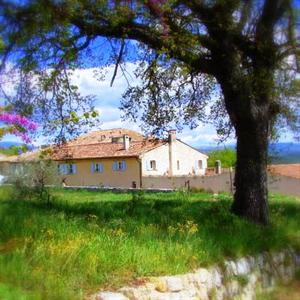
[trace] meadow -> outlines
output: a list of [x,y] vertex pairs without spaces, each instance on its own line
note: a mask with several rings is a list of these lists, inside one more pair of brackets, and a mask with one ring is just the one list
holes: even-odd
[[10,300],[15,299],[79,299],[102,288],[113,289],[135,281],[140,277],[184,273],[202,266],[206,266],[220,262],[226,258],[233,258],[268,250],[274,251],[290,246],[300,249],[300,199],[272,194],[270,200],[271,224],[265,228],[242,220],[230,213],[231,196],[226,194],[217,195],[194,192],[189,194],[185,192],[159,193],[124,193],[81,191],[56,189],[52,191],[54,198],[50,205],[37,200],[16,199],[11,187],[0,187],[0,299]]

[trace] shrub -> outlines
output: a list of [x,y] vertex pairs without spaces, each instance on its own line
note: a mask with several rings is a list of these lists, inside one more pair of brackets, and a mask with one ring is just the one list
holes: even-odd
[[231,149],[225,149],[221,150],[217,150],[211,151],[208,153],[209,158],[208,161],[208,167],[214,167],[215,165],[215,161],[220,159],[222,167],[226,168],[233,167],[235,166],[236,162],[236,151]]
[[46,202],[49,204],[51,199],[50,186],[58,185],[59,179],[57,172],[57,167],[55,163],[50,160],[37,160],[20,164],[17,166],[10,176],[9,181],[13,186],[14,198],[19,199],[38,199]]

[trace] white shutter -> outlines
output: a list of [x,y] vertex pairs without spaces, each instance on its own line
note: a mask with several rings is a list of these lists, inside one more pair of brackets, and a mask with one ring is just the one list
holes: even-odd
[[198,170],[198,162],[199,161],[195,160],[195,164],[194,169],[195,167],[195,172],[199,171]]

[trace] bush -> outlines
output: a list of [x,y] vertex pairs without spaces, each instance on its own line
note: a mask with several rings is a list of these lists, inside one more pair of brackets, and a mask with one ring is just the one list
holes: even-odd
[[50,187],[54,185],[58,185],[59,179],[57,172],[57,167],[55,163],[50,160],[38,160],[30,162],[23,163],[18,165],[15,170],[10,176],[9,181],[13,186],[14,198],[19,199],[23,199],[27,200],[32,199],[38,199],[46,202],[49,204],[51,200]]
[[234,167],[236,163],[236,151],[231,149],[225,149],[221,150],[215,150],[208,153],[209,158],[208,161],[208,167],[213,167],[215,166],[215,162],[216,160],[220,160],[221,162],[221,166],[224,168]]

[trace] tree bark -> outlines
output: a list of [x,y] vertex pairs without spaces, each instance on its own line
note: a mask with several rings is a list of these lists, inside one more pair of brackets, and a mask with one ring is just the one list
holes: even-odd
[[249,75],[245,76],[239,67],[239,59],[232,50],[231,59],[228,51],[229,64],[221,68],[218,78],[220,84],[224,95],[225,105],[231,121],[235,129],[237,141],[237,158],[234,185],[235,185],[234,201],[232,205],[232,212],[239,216],[247,219],[252,222],[265,225],[269,223],[268,212],[268,197],[267,174],[268,146],[270,119],[271,118],[270,109],[272,85],[272,76],[262,76],[266,74],[265,69],[258,67],[254,76]]
[[253,222],[264,225],[268,223],[268,198],[267,175],[268,126],[268,117],[258,120],[253,124],[249,124],[247,120],[243,125],[236,128],[237,142],[237,158],[235,178],[235,190],[234,201],[232,207],[232,211],[239,216],[243,217]]

